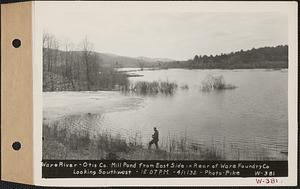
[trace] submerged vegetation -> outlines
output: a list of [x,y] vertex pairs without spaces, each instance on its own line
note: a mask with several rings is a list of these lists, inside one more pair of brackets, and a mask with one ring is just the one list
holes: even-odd
[[[146,81],[136,81],[138,82],[128,83],[128,85],[121,86],[120,85],[118,90],[122,91],[126,93],[132,93],[140,95],[155,95],[159,94],[168,95],[173,95],[176,91],[178,89],[178,85],[176,82],[164,81],[154,81],[150,82]],[[237,87],[233,85],[226,83],[224,77],[221,75],[216,76],[209,74],[202,81],[200,87],[200,91],[205,91],[203,92],[217,90],[234,89]],[[189,85],[187,84],[182,84],[179,88],[182,90],[189,90]]]

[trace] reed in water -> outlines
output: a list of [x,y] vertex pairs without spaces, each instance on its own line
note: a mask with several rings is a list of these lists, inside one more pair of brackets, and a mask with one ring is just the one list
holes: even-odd
[[155,95],[160,94],[169,95],[173,95],[175,92],[178,86],[177,83],[168,81],[154,81],[150,82],[144,81],[139,81],[130,84],[127,86],[122,88],[121,90],[125,92],[132,92],[137,94],[146,95]]

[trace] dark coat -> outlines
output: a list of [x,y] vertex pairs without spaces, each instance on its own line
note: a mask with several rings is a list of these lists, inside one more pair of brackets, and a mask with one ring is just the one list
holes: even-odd
[[155,130],[154,135],[153,133],[152,137],[154,141],[159,141],[159,134],[158,130]]

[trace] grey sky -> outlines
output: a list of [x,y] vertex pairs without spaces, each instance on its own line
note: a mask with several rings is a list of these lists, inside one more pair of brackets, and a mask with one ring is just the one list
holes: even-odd
[[121,5],[111,6],[107,3],[91,2],[87,3],[83,2],[66,2],[64,3],[42,3],[38,8],[38,16],[44,30],[54,34],[62,43],[67,40],[77,44],[86,36],[94,43],[94,50],[100,52],[104,52],[133,57],[143,56],[157,58],[168,58],[182,60],[191,58],[196,54],[205,55],[226,53],[243,49],[250,49],[254,47],[273,46],[288,43],[288,22],[287,17],[284,13],[274,12],[205,12],[201,7],[185,8],[166,6],[142,6],[132,6],[124,1]]

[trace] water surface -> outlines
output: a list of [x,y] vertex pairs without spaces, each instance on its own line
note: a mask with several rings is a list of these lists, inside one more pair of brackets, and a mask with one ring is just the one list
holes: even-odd
[[[97,115],[93,123],[98,124],[90,124],[91,131],[96,132],[105,129],[115,134],[120,134],[124,137],[131,138],[138,135],[145,146],[150,140],[153,133],[153,126],[157,127],[160,133],[160,146],[167,145],[171,138],[179,139],[184,138],[191,144],[197,144],[205,146],[210,146],[217,149],[226,155],[226,159],[254,160],[265,159],[287,159],[288,113],[288,95],[287,91],[288,75],[287,70],[201,70],[170,69],[168,70],[157,70],[131,71],[142,76],[129,78],[131,82],[142,81],[169,81],[176,82],[179,86],[174,95],[170,96],[161,95],[149,96],[127,95],[117,92],[55,92],[44,93],[44,119],[49,120],[74,114],[78,115],[86,113],[92,113]],[[201,81],[209,74],[216,75],[223,75],[226,82],[237,87],[231,90],[223,90],[204,92],[200,90]],[[188,85],[189,89],[180,89],[184,85]],[[66,100],[69,103],[58,103]],[[55,112],[60,112],[54,117]]]

